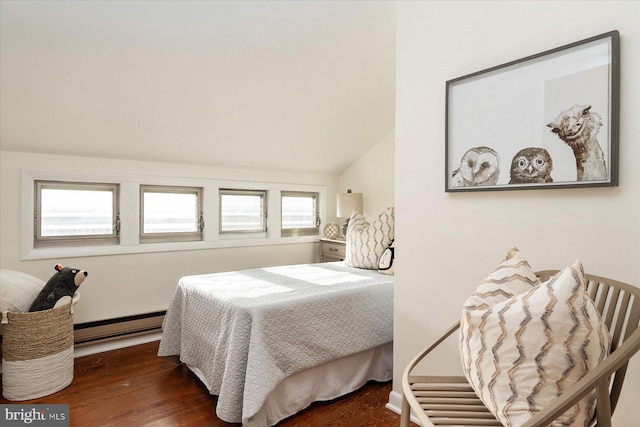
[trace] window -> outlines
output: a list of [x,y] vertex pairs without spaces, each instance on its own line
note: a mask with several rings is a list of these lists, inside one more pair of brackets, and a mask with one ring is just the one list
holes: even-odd
[[64,245],[68,246],[81,245],[118,244],[119,223],[118,194],[119,188],[117,184],[105,184],[44,181],[35,181],[34,243],[34,247],[55,246]]
[[141,197],[140,208],[140,243],[176,241],[191,241],[202,240],[202,233],[204,226],[202,207],[202,189],[194,187],[179,187],[163,186],[141,185],[140,190]]
[[257,233],[266,231],[266,191],[220,189],[220,233]]
[[281,235],[286,236],[317,235],[319,231],[320,220],[318,206],[318,193],[300,192],[281,192]]
[[327,189],[320,185],[210,179],[204,178],[125,174],[113,172],[95,172],[39,170],[21,169],[21,215],[25,220],[20,228],[20,260],[52,259],[93,256],[274,245],[315,242],[319,235],[318,229],[326,209]]

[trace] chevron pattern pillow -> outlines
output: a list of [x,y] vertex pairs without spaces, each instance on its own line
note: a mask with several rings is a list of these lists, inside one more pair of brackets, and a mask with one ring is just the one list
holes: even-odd
[[483,310],[488,308],[495,304],[517,295],[525,292],[540,284],[539,280],[535,273],[527,261],[523,257],[518,249],[514,247],[509,250],[505,258],[488,277],[484,279],[472,295],[465,301],[465,309],[470,310]]
[[346,240],[345,265],[358,268],[369,269],[378,269],[378,260],[394,237],[394,208],[390,207],[371,223],[368,222],[364,216],[356,212],[352,213],[348,224]]
[[[482,283],[465,304],[462,314],[459,344],[464,373],[479,397],[498,420],[506,426],[519,426],[525,422],[570,387],[607,356],[610,345],[609,333],[593,303],[586,293],[583,269],[580,260],[576,261],[547,282],[531,286],[528,270],[524,281],[519,277],[524,269],[514,269],[514,275],[500,275],[504,263]],[[588,426],[595,412],[595,393],[578,402],[550,426]],[[520,286],[527,291],[517,293]]]

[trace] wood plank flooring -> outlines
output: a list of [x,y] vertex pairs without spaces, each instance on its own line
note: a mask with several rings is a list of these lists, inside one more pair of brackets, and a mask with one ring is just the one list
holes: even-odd
[[[157,355],[158,341],[150,343],[83,357],[76,359],[74,381],[68,388],[49,396],[25,402],[12,402],[0,397],[0,403],[23,403],[70,404],[70,425],[79,427],[128,426],[170,427],[185,426],[233,427],[241,425],[227,423],[218,419],[215,414],[216,397],[209,394],[197,377],[183,365]],[[279,423],[278,427],[304,426],[309,427],[350,426],[390,427],[399,425],[399,415],[385,408],[391,388],[391,382],[383,383],[369,382],[358,391],[333,401],[315,403],[305,410]]]

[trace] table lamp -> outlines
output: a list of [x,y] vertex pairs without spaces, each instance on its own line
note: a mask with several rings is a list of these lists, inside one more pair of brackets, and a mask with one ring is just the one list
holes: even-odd
[[338,193],[336,201],[337,209],[337,217],[342,218],[346,217],[346,221],[342,226],[342,234],[346,237],[349,218],[354,210],[362,215],[363,209],[363,204],[362,193],[352,193],[351,189],[347,189],[347,193]]

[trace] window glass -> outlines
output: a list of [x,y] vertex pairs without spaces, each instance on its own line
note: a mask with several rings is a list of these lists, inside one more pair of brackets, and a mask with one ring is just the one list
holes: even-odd
[[262,232],[266,231],[266,210],[265,201],[266,191],[233,190],[220,190],[220,232]]
[[318,193],[294,192],[283,192],[281,198],[282,216],[281,227],[283,236],[290,236],[308,234],[317,234],[319,226],[319,217],[317,203]]
[[114,243],[110,239],[117,237],[117,184],[107,184],[59,183],[54,182],[36,181],[35,241],[36,245],[59,244],[75,244],[85,240],[87,244],[92,243],[105,239],[109,242]]
[[180,241],[201,240],[203,225],[201,205],[201,188],[193,188],[157,186],[141,186],[141,241]]

